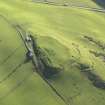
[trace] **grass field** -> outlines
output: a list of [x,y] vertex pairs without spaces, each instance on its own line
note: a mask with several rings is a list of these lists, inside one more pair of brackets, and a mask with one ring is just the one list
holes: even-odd
[[[33,0],[34,2],[30,0],[0,0],[0,105],[67,105],[105,105],[105,88],[102,89],[105,78],[105,37],[104,35],[105,31],[104,26],[105,28],[105,13],[87,10],[82,8],[71,7],[52,5],[46,4],[42,2],[45,0],[41,0],[40,4],[35,2],[39,0]],[[49,83],[54,87],[59,94],[63,97],[64,101],[51,88],[37,73],[33,72],[35,68],[31,62],[26,63],[26,49],[19,35],[14,26],[18,24],[24,28],[26,32],[31,32],[37,39],[38,46],[43,49],[48,57],[51,59],[52,65],[63,68],[61,72],[50,79],[48,79]],[[91,0],[83,1],[85,0],[53,0],[55,4],[64,4],[65,2],[72,3],[76,5],[83,5],[87,6],[91,8],[102,8]],[[97,76],[97,80],[95,76],[92,76],[92,73]],[[102,86],[99,85],[101,79]],[[89,70],[85,72],[82,70],[88,70]],[[99,87],[97,87],[96,82]]]

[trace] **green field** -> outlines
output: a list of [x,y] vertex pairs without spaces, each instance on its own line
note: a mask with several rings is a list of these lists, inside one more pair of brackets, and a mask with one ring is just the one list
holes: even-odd
[[[93,11],[83,8],[76,7],[78,5],[82,5],[86,7],[93,8],[103,8],[91,0],[52,0],[54,4],[45,3],[44,0],[39,0],[40,2],[39,4],[37,0],[0,0],[0,105],[85,105],[105,105],[105,88],[102,88],[105,83],[105,28],[105,13],[101,12]],[[48,79],[49,83],[53,86],[60,95],[60,96],[48,85],[38,73],[34,72],[35,70],[34,65],[30,62],[25,62],[27,49],[25,47],[14,25],[20,25],[26,32],[30,32],[37,39],[37,43],[40,48],[44,51],[47,56],[51,61],[53,66],[61,68],[63,69],[57,74]],[[76,5],[75,7],[67,6],[63,6],[65,2]],[[99,86],[102,82],[103,86]],[[52,1],[48,0],[50,2]]]

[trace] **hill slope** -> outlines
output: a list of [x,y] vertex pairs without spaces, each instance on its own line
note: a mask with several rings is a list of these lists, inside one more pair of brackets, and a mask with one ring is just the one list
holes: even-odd
[[[59,6],[52,5],[40,3],[31,2],[30,0],[25,1],[21,0],[1,0],[0,3],[0,54],[0,104],[3,105],[31,105],[29,104],[36,105],[66,105],[64,104],[73,105],[105,105],[104,97],[105,99],[105,83],[104,85],[105,77],[105,51],[104,53],[105,47],[105,41],[104,37],[105,29],[104,31],[105,23],[105,14],[102,12],[92,11],[88,9],[82,8]],[[19,25],[24,29],[26,33],[32,33],[33,38],[37,38],[37,42],[38,46],[51,61],[51,65],[58,68],[61,68],[59,74],[57,74],[48,79],[48,83],[37,73],[32,71],[35,70],[34,66],[31,61],[25,63],[27,50],[25,47],[15,27],[13,27]],[[68,0],[70,2],[84,4],[90,7],[94,8],[98,8],[100,7],[90,0],[85,1],[81,0],[76,1]],[[59,1],[58,4],[65,1]],[[46,60],[46,57],[42,59]],[[51,86],[54,88],[52,90]]]

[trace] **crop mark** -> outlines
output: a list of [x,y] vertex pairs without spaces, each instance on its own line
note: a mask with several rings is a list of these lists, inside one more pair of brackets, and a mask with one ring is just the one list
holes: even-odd
[[12,51],[10,55],[9,55],[1,62],[0,66],[7,62],[17,51],[18,49],[19,51],[20,46],[18,47],[13,51]]
[[[21,46],[20,46],[16,48],[11,54],[6,57],[8,58],[6,58],[1,62],[0,67],[2,65],[14,55],[17,51],[17,49],[18,51]],[[0,18],[1,17],[13,28],[17,31],[16,28],[15,28],[13,23],[7,19],[4,15],[0,14]],[[1,39],[0,41],[1,43]]]
[[34,74],[32,73],[29,74],[22,79],[24,80],[22,80],[18,83],[17,84],[17,85],[12,88],[6,93],[2,96],[1,95],[0,100],[3,100],[4,99],[15,91],[17,91],[15,90],[19,87],[27,80]]
[[24,63],[23,61],[15,67],[8,75],[1,80],[0,79],[0,84],[7,80],[10,76],[14,74]]
[[[5,98],[10,94],[14,92],[18,87],[22,85],[22,83],[30,77],[33,73],[32,72],[30,76],[29,73],[23,80],[19,82],[16,86],[11,89],[9,89],[11,90],[7,92],[7,93],[0,97],[0,99],[4,99]],[[23,61],[15,67],[9,74],[0,81],[0,84],[7,80],[10,76],[14,74],[24,63],[25,63],[27,62]],[[11,56],[12,58],[13,53],[14,55],[15,53],[20,47],[17,48],[5,59],[4,60],[0,65],[4,64]],[[17,31],[16,27],[13,26],[15,25],[11,23],[7,18],[2,15],[0,15],[0,17],[2,17],[6,22],[12,26],[12,28],[13,28]],[[21,32],[19,31],[17,32],[21,34]],[[1,43],[1,39],[0,41]]]
[[78,45],[74,43],[72,43],[72,44],[75,48],[77,51],[79,55],[79,59],[78,57],[79,60],[81,56],[81,52],[79,48],[79,45]]

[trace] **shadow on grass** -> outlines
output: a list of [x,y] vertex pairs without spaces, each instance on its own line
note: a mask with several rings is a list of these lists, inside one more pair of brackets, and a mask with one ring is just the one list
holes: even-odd
[[91,0],[94,2],[100,6],[100,7],[105,8],[105,0]]
[[93,68],[86,64],[78,63],[78,66],[82,73],[84,73],[85,76],[92,82],[93,86],[97,87],[95,88],[104,89],[105,91],[105,81],[98,75],[94,72],[93,73],[94,69]]
[[31,35],[30,38],[31,36],[32,42],[32,46],[36,57],[36,61],[38,65],[38,69],[39,71],[38,72],[42,74],[44,77],[44,78],[49,79],[51,79],[53,76],[58,74],[62,69],[63,68],[56,67],[52,64],[51,60],[43,50],[43,49],[39,47],[37,43],[37,39],[35,38]]

